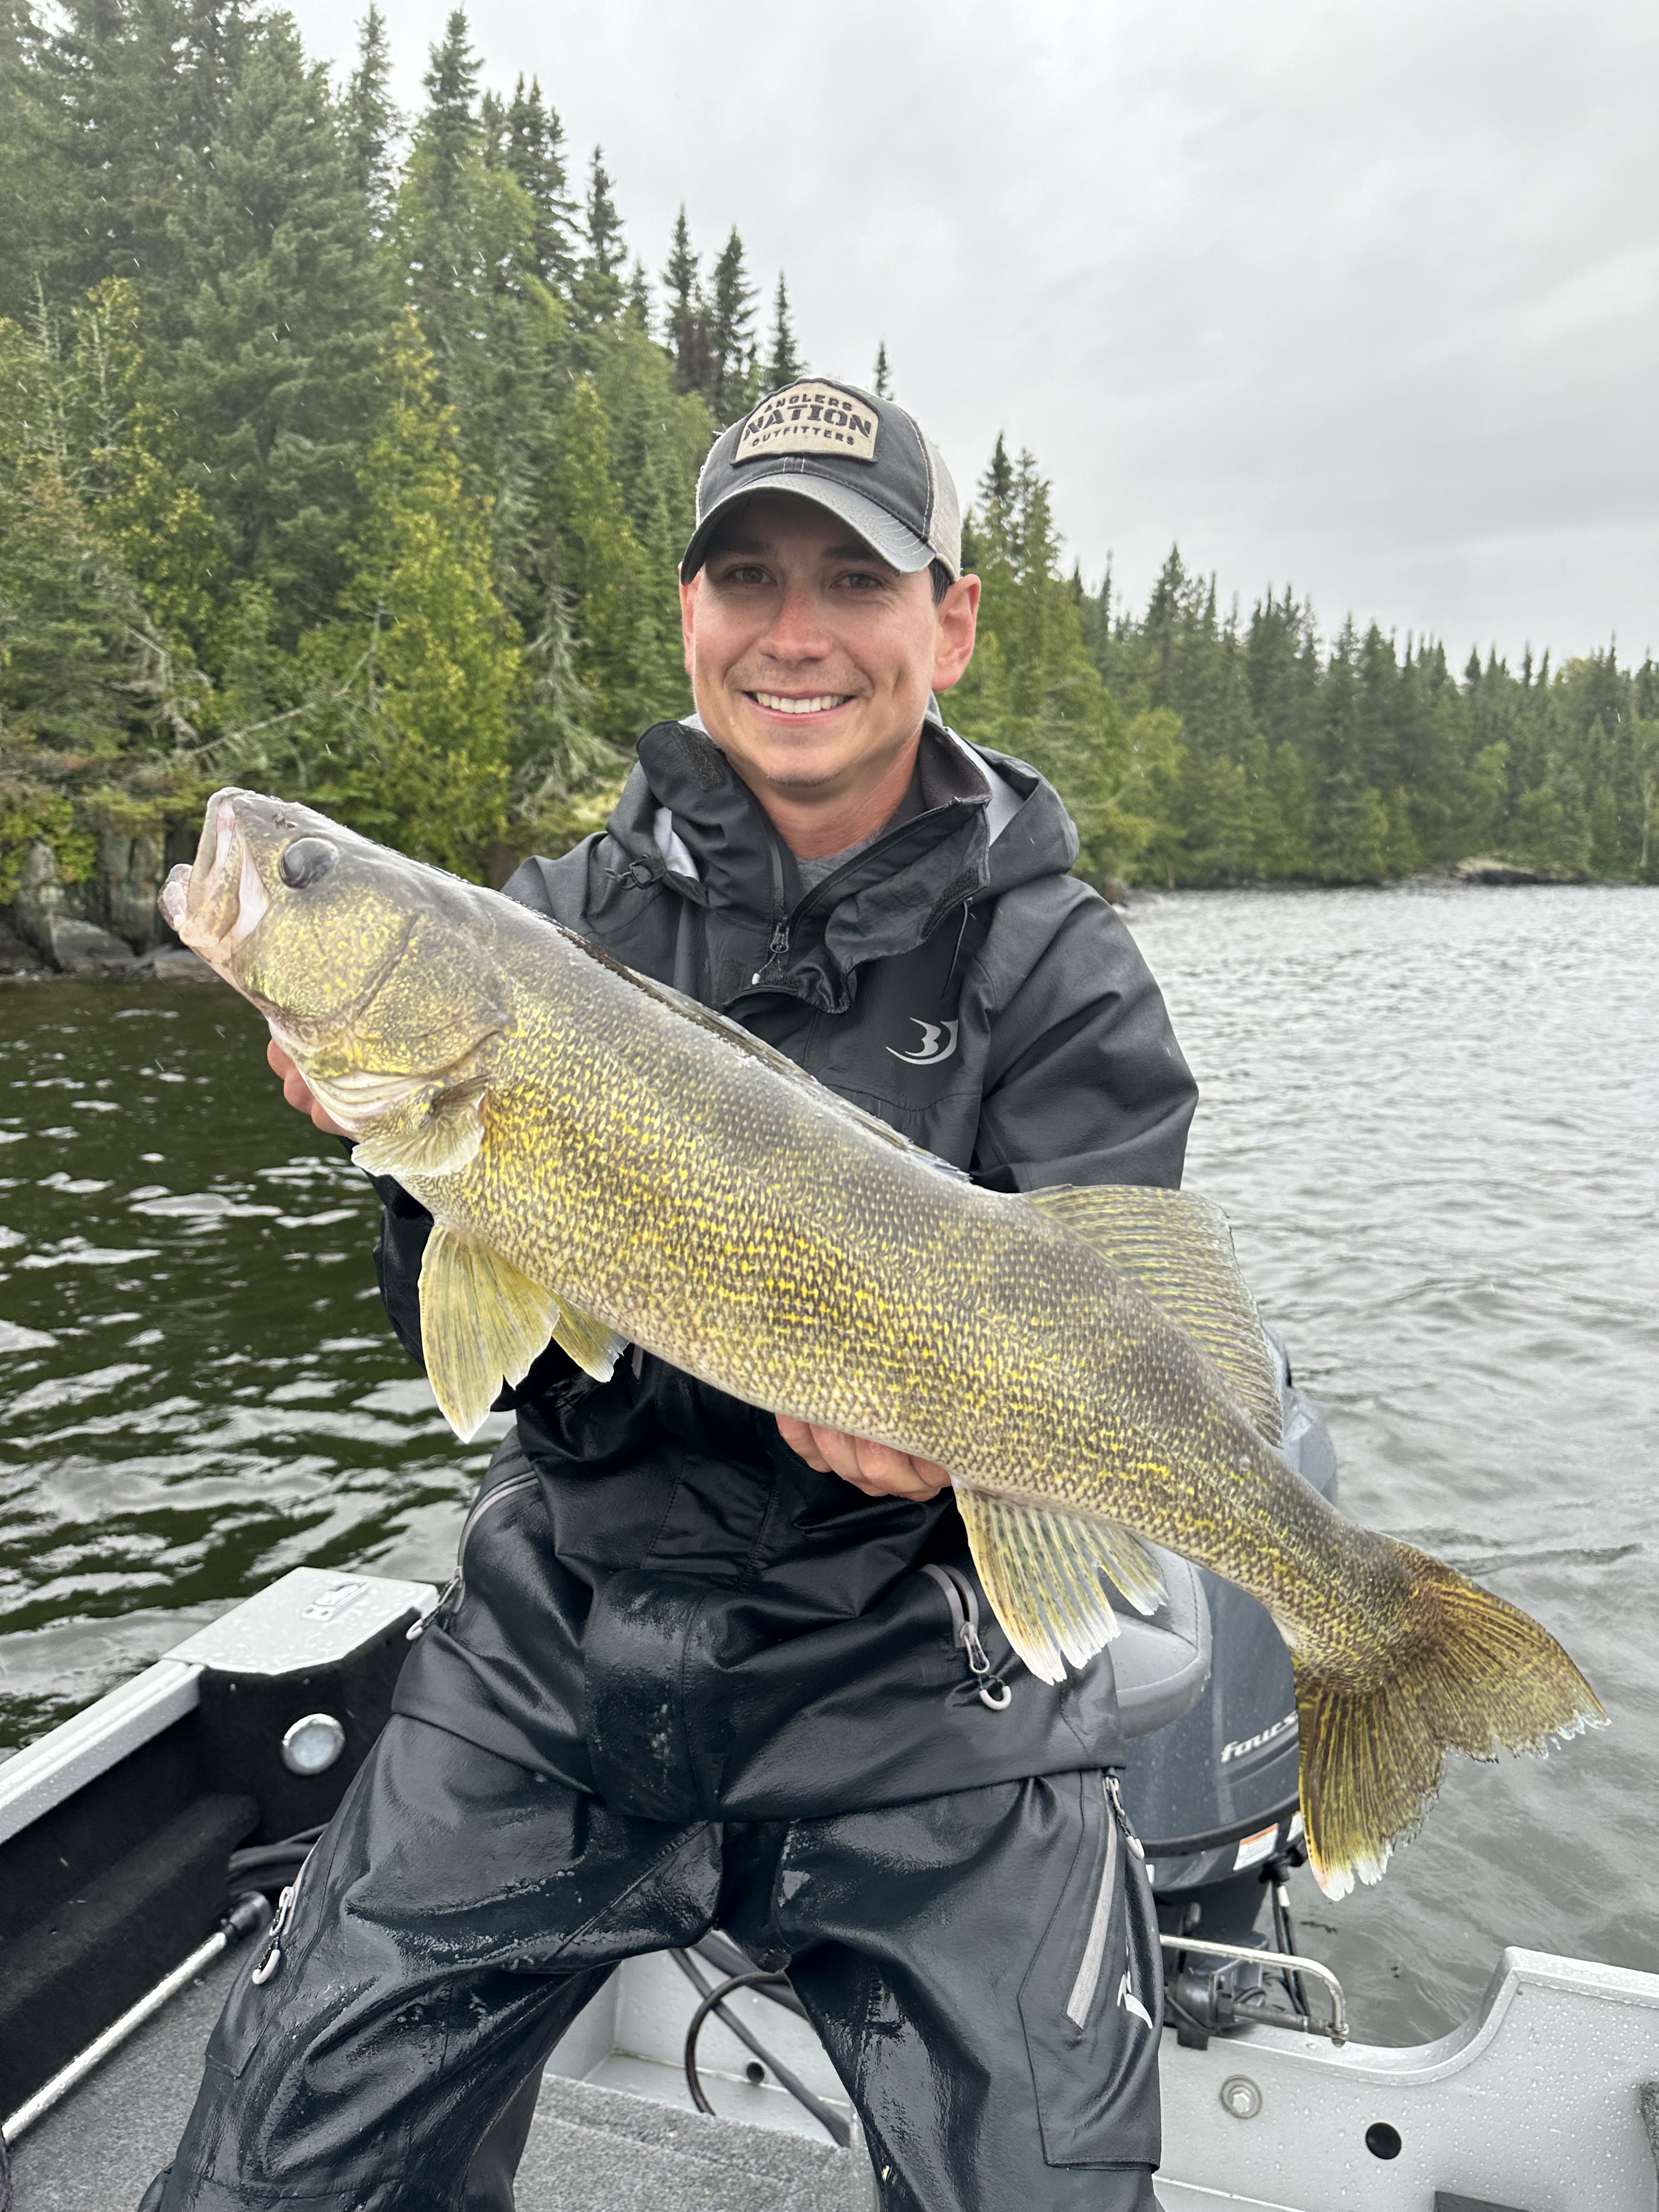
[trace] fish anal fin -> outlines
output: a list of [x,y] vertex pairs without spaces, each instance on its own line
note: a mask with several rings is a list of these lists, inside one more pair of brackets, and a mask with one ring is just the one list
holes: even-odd
[[428,1237],[420,1273],[420,1298],[422,1349],[427,1371],[440,1407],[463,1443],[476,1436],[502,1385],[520,1382],[568,1312],[555,1294],[533,1281],[499,1254],[465,1233],[436,1224]]
[[1161,1572],[1140,1539],[1116,1523],[1048,1509],[958,1484],[955,1492],[981,1585],[1012,1646],[1032,1673],[1052,1684],[1064,1680],[1066,1661],[1082,1667],[1120,1632],[1117,1616],[1100,1576],[1106,1573],[1127,1600],[1142,1612],[1152,1612],[1165,1594]]
[[1282,1407],[1273,1352],[1237,1259],[1227,1218],[1218,1206],[1189,1193],[1154,1187],[1106,1185],[1039,1188],[1022,1194],[1023,1200],[1073,1237],[1088,1244],[1200,1345],[1218,1367],[1259,1434],[1277,1444],[1282,1431]]
[[481,1112],[483,1085],[469,1083],[441,1088],[429,1086],[376,1120],[368,1134],[353,1148],[353,1163],[368,1174],[397,1178],[448,1176],[461,1171],[476,1158],[485,1135]]
[[558,1313],[551,1332],[552,1338],[589,1376],[602,1383],[609,1381],[628,1340],[595,1316],[561,1298],[555,1300]]

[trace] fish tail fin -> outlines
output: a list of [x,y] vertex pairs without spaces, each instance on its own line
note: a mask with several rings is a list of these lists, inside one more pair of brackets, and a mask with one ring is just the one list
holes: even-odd
[[1452,1748],[1486,1761],[1503,1750],[1545,1753],[1550,1737],[1565,1738],[1607,1719],[1593,1691],[1562,1647],[1529,1616],[1413,1547],[1396,1546],[1408,1586],[1403,1616],[1384,1649],[1382,1668],[1364,1672],[1292,1656],[1300,1733],[1302,1809],[1310,1864],[1324,1893],[1336,1898],[1381,1877],[1393,1845],[1414,1835],[1438,1787],[1446,1753]]

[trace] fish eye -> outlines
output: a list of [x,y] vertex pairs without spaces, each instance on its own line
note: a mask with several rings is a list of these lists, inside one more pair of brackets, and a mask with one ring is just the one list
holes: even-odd
[[277,867],[284,884],[295,890],[307,888],[322,879],[332,870],[338,858],[338,849],[328,840],[314,836],[303,836],[287,847],[282,854]]

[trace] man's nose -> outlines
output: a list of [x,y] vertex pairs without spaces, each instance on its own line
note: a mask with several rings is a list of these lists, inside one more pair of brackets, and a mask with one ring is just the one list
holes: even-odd
[[787,584],[775,604],[772,617],[758,643],[760,650],[775,659],[789,662],[824,658],[833,648],[819,594],[807,583]]

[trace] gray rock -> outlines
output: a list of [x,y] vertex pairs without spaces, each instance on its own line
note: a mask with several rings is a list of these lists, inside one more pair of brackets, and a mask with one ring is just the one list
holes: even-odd
[[1500,855],[1474,855],[1455,863],[1452,872],[1455,881],[1486,887],[1504,887],[1522,885],[1555,885],[1581,883],[1587,879],[1582,874],[1540,863],[1510,860]]
[[132,971],[137,964],[131,947],[122,939],[94,924],[55,914],[46,927],[51,957],[58,969],[71,975],[94,975]]
[[0,919],[0,976],[41,973],[44,963],[36,950]]
[[138,963],[140,973],[164,981],[213,981],[218,980],[215,970],[196,953],[185,946],[169,944],[159,946]]

